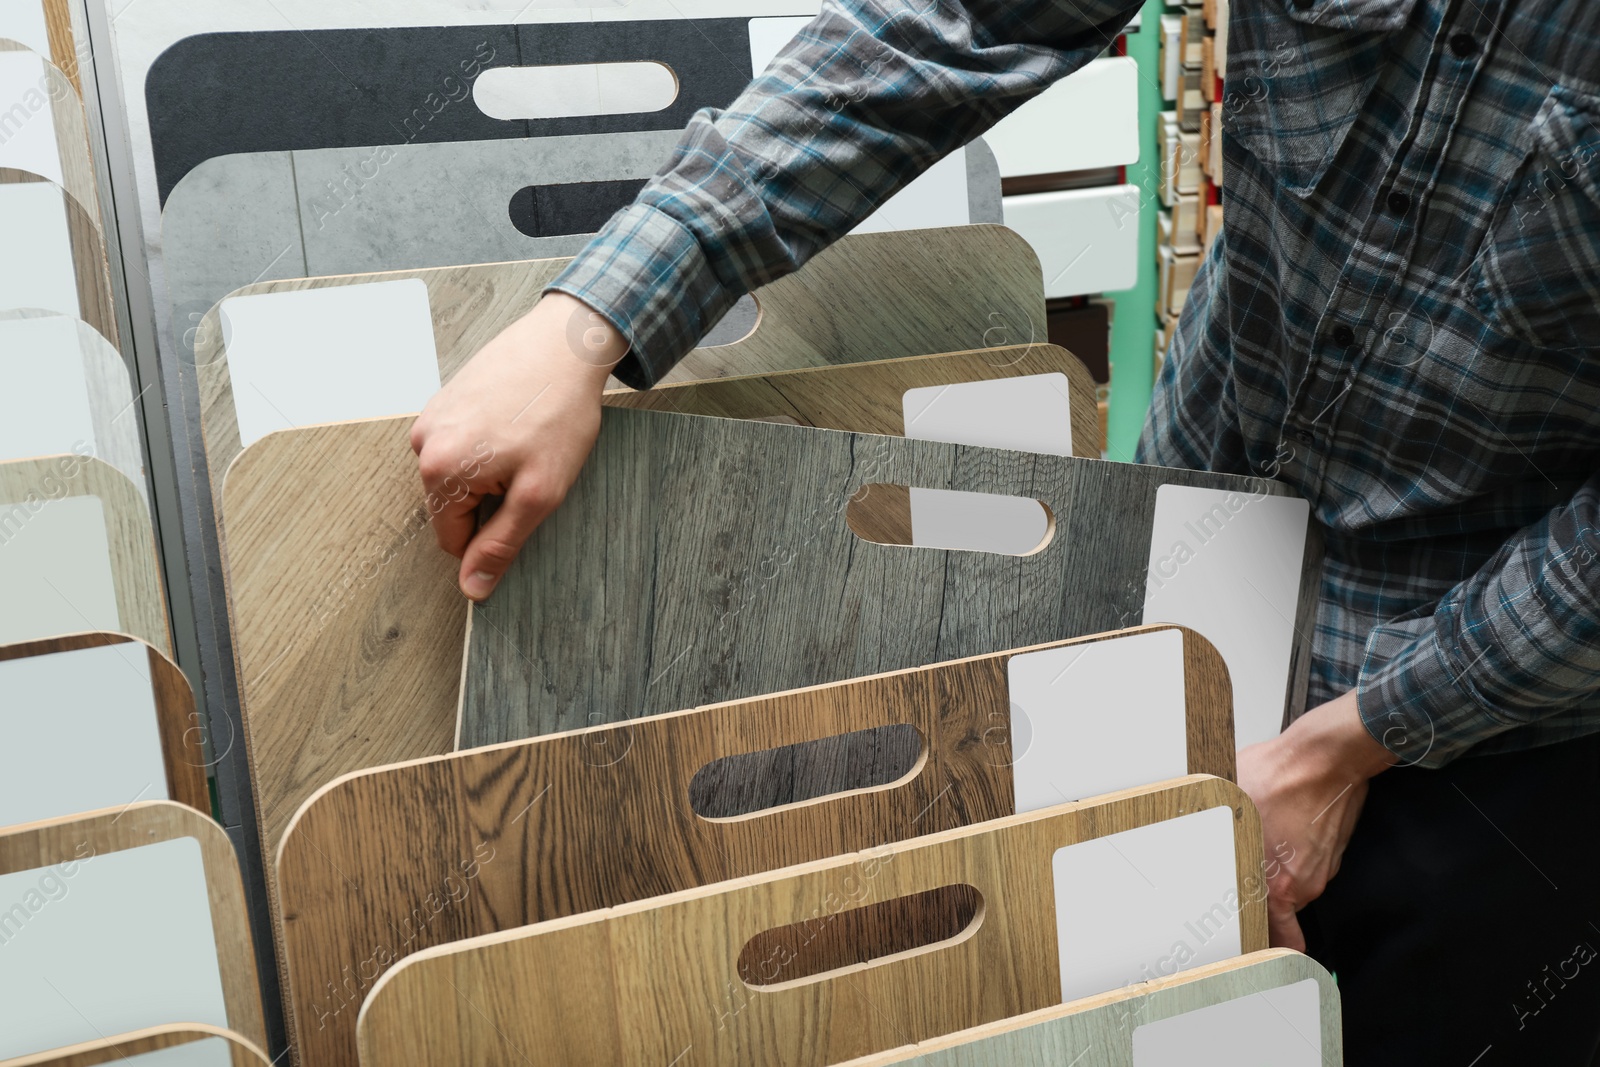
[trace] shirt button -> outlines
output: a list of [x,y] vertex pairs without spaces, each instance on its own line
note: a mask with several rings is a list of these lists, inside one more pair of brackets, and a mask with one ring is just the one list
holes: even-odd
[[1402,192],[1393,191],[1388,194],[1386,201],[1389,208],[1395,215],[1404,215],[1409,209],[1411,205],[1410,197]]
[[1310,446],[1314,440],[1314,435],[1311,431],[1304,429],[1300,429],[1293,432],[1294,438],[1303,445]]
[[1451,51],[1457,58],[1465,58],[1473,54],[1477,48],[1477,42],[1471,34],[1461,32],[1451,36],[1448,43]]
[[1356,342],[1353,330],[1347,325],[1341,323],[1335,326],[1330,333],[1331,340],[1338,346],[1347,348]]

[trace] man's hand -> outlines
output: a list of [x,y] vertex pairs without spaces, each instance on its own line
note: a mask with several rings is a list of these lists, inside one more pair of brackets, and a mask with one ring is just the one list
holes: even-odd
[[1372,738],[1361,721],[1353,691],[1307,712],[1277,738],[1248,747],[1239,753],[1238,781],[1260,811],[1267,857],[1276,870],[1267,883],[1270,944],[1304,951],[1306,944],[1295,913],[1319,896],[1336,872],[1363,805],[1369,778],[1397,762],[1388,750]]
[[[489,342],[429,403],[412,428],[411,439],[429,498],[443,501],[433,516],[439,546],[462,560],[458,581],[464,594],[477,601],[488,596],[538,525],[561,503],[577,477],[599,433],[601,395],[611,368],[627,353],[626,341],[588,306],[562,293],[549,293],[530,312]],[[476,529],[476,508],[484,496],[504,496],[503,504],[482,529]]]

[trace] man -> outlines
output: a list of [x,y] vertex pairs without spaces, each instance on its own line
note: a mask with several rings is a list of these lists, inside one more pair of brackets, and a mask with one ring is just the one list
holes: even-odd
[[[1600,4],[1555,0],[1233,0],[1224,136],[1227,222],[1191,289],[1138,451],[1143,462],[1280,478],[1309,500],[1328,542],[1308,712],[1280,737],[1242,753],[1239,778],[1261,809],[1269,852],[1291,857],[1271,883],[1273,941],[1309,950],[1339,975],[1350,1064],[1589,1064],[1600,1039],[1600,865],[1594,844],[1600,776],[1600,332]],[[697,115],[666,168],[553,285],[545,300],[480,353],[431,403],[413,431],[425,482],[434,487],[482,440],[496,449],[468,499],[436,521],[441,545],[461,556],[464,593],[487,596],[530,532],[561,501],[594,441],[605,373],[649,387],[747,290],[793,270],[933,162],[1104,49],[1138,5],[1128,0],[834,0],[727,112]],[[504,494],[505,504],[475,535],[472,510],[481,494]]]

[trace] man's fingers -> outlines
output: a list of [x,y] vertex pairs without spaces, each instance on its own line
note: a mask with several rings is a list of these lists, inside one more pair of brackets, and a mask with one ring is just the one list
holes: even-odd
[[1269,941],[1272,947],[1287,948],[1304,953],[1306,946],[1303,932],[1297,919],[1294,906],[1291,901],[1275,892],[1270,892],[1268,898]]
[[459,583],[464,594],[475,601],[485,599],[497,585],[537,526],[559,505],[562,496],[544,490],[536,475],[524,470],[508,490],[500,507],[472,538],[466,549],[459,575]]
[[481,498],[474,493],[454,498],[441,495],[437,496],[429,495],[433,505],[440,508],[433,514],[433,524],[437,541],[441,549],[458,558],[462,558],[476,528],[477,506]]

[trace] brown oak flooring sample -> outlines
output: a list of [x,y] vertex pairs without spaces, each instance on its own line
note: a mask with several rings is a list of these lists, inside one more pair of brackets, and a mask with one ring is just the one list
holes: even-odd
[[[4,1061],[0,1067],[96,1067],[103,1064],[116,1064],[135,1056],[178,1049],[196,1042],[220,1040],[227,1045],[231,1067],[268,1067],[269,1061],[256,1045],[236,1033],[204,1024],[174,1024],[106,1038],[40,1054]],[[161,1062],[161,1057],[156,1057],[151,1067]]]
[[182,838],[195,838],[199,843],[205,875],[225,1007],[231,1028],[260,1047],[266,1040],[255,961],[237,858],[226,832],[210,818],[173,801],[144,801],[85,815],[65,817],[0,829],[0,875],[42,868]]
[[[1116,629],[1142,606],[1157,489],[1170,484],[1287,496],[1286,488],[1265,480],[763,423],[606,408],[596,449],[560,509],[536,531],[493,595],[472,608],[457,747],[467,748]],[[853,497],[872,483],[1008,495],[1041,501],[1054,517],[1053,535],[1027,557],[874,544],[855,536],[844,519]],[[1295,636],[1298,657],[1308,653],[1302,627]]]
[[54,638],[0,646],[0,662],[106,646],[129,645],[129,655],[144,655],[147,661],[167,777],[168,794],[171,799],[209,815],[211,803],[206,774],[207,763],[194,695],[186,677],[170,658],[146,642],[123,634],[107,632],[87,632]]
[[[1309,957],[1284,949],[1272,949],[1201,967],[1175,975],[927,1041],[910,1048],[854,1059],[839,1067],[1041,1067],[1070,1067],[1079,1063],[1096,1067],[1140,1067],[1134,1056],[1134,1034],[1137,1027],[1309,980],[1317,984],[1322,1067],[1343,1067],[1340,996],[1331,975]],[[1225,1062],[1197,1048],[1193,1063],[1208,1067]],[[1310,1040],[1306,1034],[1295,1034],[1296,1044]]]
[[100,460],[76,455],[65,455],[0,463],[0,548],[4,548],[19,529],[24,531],[33,514],[53,501],[84,496],[98,497],[104,510],[112,580],[122,630],[170,655],[172,645],[152,523],[144,497],[127,476]]
[[821,428],[900,436],[904,434],[903,394],[909,388],[1057,373],[1067,376],[1074,456],[1097,459],[1100,453],[1095,383],[1082,362],[1072,353],[1054,345],[1036,344],[851,364],[824,369],[722,378],[709,381],[661,385],[646,391],[623,390],[606,394],[605,403],[610,406],[731,418],[786,422]]
[[[1237,788],[1217,778],[1189,777],[1147,787],[697,889],[438,947],[414,954],[382,977],[366,1000],[358,1025],[361,1063],[394,1067],[521,1062],[532,1050],[540,1061],[572,1065],[759,1064],[787,1067],[830,1064],[1060,1004],[1051,857],[1058,848],[1220,806],[1233,808],[1236,875],[1241,886],[1261,868],[1261,832],[1254,808]],[[804,922],[825,929],[838,913],[954,885],[972,885],[984,900],[977,918],[958,939],[821,977],[749,988],[738,965],[746,944],[768,931]],[[1267,949],[1265,900],[1246,898],[1238,916],[1245,952]]]
[[[761,315],[753,333],[732,344],[693,350],[665,379],[669,382],[767,373],[899,357],[1026,344],[1045,336],[1045,301],[1038,257],[1018,234],[1000,225],[967,226],[846,236],[807,263],[803,269],[755,292]],[[570,261],[552,259],[257,283],[234,293],[238,296],[417,278],[428,286],[441,381],[446,383],[475,352],[534,305],[543,289]],[[205,315],[195,339],[202,434],[214,494],[226,468],[241,448],[218,307]]]
[[[355,1064],[355,1017],[363,996],[394,959],[428,947],[1014,814],[1007,652],[358,772],[329,784],[301,807],[278,849],[277,872],[289,997],[300,1061],[314,1065]],[[879,727],[909,725],[927,746],[913,773],[890,785],[732,819],[703,819],[707,795],[695,791],[712,762],[755,753],[756,762],[779,748]],[[1221,657],[1204,637],[1164,624],[1066,642],[1073,645],[1173,629],[1183,634],[1189,772],[1234,777],[1231,685]],[[768,806],[787,802],[796,777],[825,778],[814,764],[799,771],[775,761],[739,775],[773,791],[759,798]],[[838,785],[852,790],[861,783],[844,767]]]
[[[0,167],[0,185],[37,183],[49,185],[61,196],[65,212],[78,300],[78,316],[101,333],[115,347],[119,343],[104,236],[96,215],[60,186],[34,173]],[[0,311],[12,312],[0,293]]]

